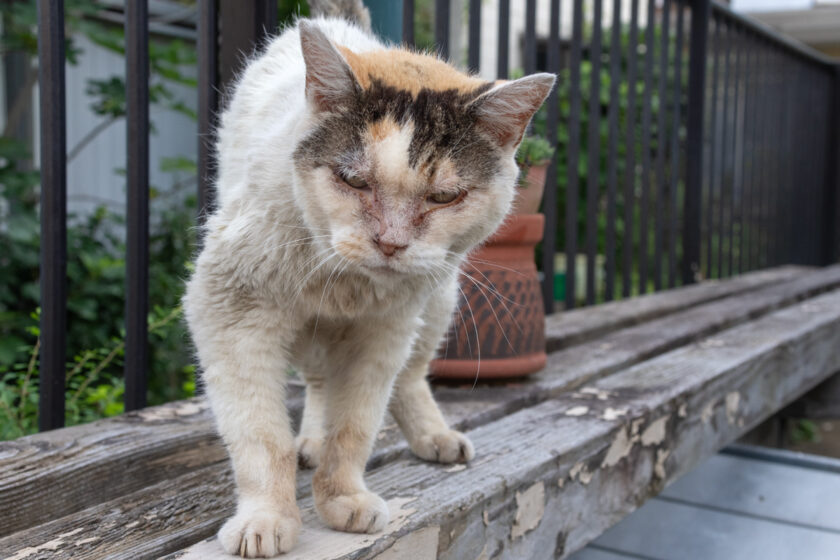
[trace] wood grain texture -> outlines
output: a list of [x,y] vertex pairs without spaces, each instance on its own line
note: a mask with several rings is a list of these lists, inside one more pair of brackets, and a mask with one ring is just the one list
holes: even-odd
[[787,266],[749,273],[727,280],[710,280],[697,284],[631,298],[554,314],[546,318],[547,348],[549,352],[591,340],[615,330],[660,317],[719,299],[803,276],[813,269],[795,266]]
[[[211,415],[202,399],[164,405],[88,424],[26,437],[10,442],[0,442],[0,519],[8,520],[0,525],[0,536],[63,516],[135,491],[159,481],[174,478],[200,466],[224,461],[225,455],[214,429]],[[610,372],[624,365],[635,363],[642,356],[653,355],[659,349],[673,347],[678,339],[665,337],[643,347],[646,353],[617,354],[586,367],[586,357],[615,342],[607,340],[552,359],[553,365],[546,375],[515,385],[481,387],[467,393],[462,389],[439,387],[437,396],[449,418],[460,428],[476,426],[541,398],[545,385],[541,378],[551,379],[560,368],[584,379]],[[627,301],[608,305],[621,318],[637,312],[649,316],[653,307],[658,315],[677,308],[674,300],[688,299],[693,306],[704,298],[718,299],[723,296],[802,276],[806,269],[793,267],[746,275],[729,281],[708,283],[679,290],[676,298],[667,292],[641,298],[649,302],[640,305]],[[378,451],[373,457],[372,465],[380,464],[404,452],[406,448],[395,422],[388,420],[379,436]],[[298,384],[290,387],[289,408],[293,417],[301,415],[302,387]],[[675,319],[695,329],[689,332],[700,335],[708,331],[704,323],[697,323],[693,313]],[[833,274],[826,280],[820,275],[805,283],[808,290],[814,286],[827,287],[833,280]],[[602,325],[605,317],[598,307],[587,310],[601,318],[594,322]],[[561,390],[570,382],[566,379],[560,384],[549,382],[553,390]],[[808,295],[797,286],[792,286],[792,293]],[[584,315],[577,314],[577,318],[585,325]],[[624,334],[634,339],[633,332]],[[95,486],[98,492],[88,491]]]
[[[216,437],[207,407],[201,399],[171,404],[87,425],[0,443],[0,536],[21,531],[9,539],[38,539],[48,534],[58,535],[78,517],[93,519],[135,503],[138,507],[158,503],[161,493],[177,487],[195,488],[196,497],[205,484],[208,494],[233,497],[225,453]],[[609,376],[655,356],[840,285],[840,266],[793,276],[791,280],[689,308],[646,323],[618,330],[591,342],[551,354],[547,370],[522,382],[479,386],[474,391],[445,385],[435,391],[445,413],[453,424],[465,430],[476,429],[585,384]],[[152,543],[149,555],[162,554],[214,533],[230,502],[212,507],[206,519],[189,513],[194,504],[188,498],[181,509],[169,502],[167,516],[184,520],[186,530],[173,532],[171,527],[154,525],[136,537]],[[395,424],[389,418],[380,434],[370,467],[379,468],[410,459],[409,453]],[[294,416],[300,413],[300,386],[293,386],[290,404]],[[125,540],[126,550],[147,546],[132,537]],[[491,441],[478,446],[479,453],[494,447]],[[308,492],[305,474],[298,494]],[[74,513],[78,514],[47,525],[42,524]],[[209,503],[222,504],[222,498],[212,498]],[[122,516],[132,520],[131,507]]]
[[[301,499],[305,519],[301,545],[288,558],[376,558],[402,537],[430,527],[438,527],[437,558],[457,559],[481,557],[537,559],[563,557],[575,551],[697,463],[803,391],[840,368],[840,291],[778,312],[753,323],[722,332],[718,337],[700,341],[602,380],[579,391],[527,408],[471,431],[470,436],[482,452],[469,467],[457,468],[432,465],[411,459],[395,461],[369,473],[370,486],[409,514],[376,538],[324,533],[314,518],[310,498]],[[537,485],[541,485],[544,502],[536,526],[517,538],[514,528],[518,520],[534,512],[522,512],[522,497]],[[176,556],[184,560],[224,558],[211,542]]]
[[[383,534],[360,536],[328,531],[314,517],[307,475],[301,476],[298,492],[306,526],[298,548],[286,558],[374,558],[408,536],[426,530],[420,546],[437,546],[438,559],[476,558],[484,550],[490,558],[551,558],[575,551],[705,457],[840,367],[840,292],[834,292],[776,312],[742,326],[726,330],[540,404],[519,410],[469,431],[480,455],[468,466],[440,466],[400,457],[368,473],[369,486],[389,500],[395,518]],[[229,472],[224,464],[214,465],[71,516],[0,539],[0,555],[16,558],[98,558],[106,550],[116,558],[152,558],[212,533],[230,511],[232,491]],[[179,556],[186,559],[223,558],[212,540]],[[521,499],[542,484],[543,508],[534,525],[533,501]],[[22,554],[23,547],[36,548],[52,542],[54,550]],[[522,518],[531,520],[521,536],[512,529]],[[429,529],[439,528],[436,539],[429,537]],[[119,520],[118,531],[107,520]]]

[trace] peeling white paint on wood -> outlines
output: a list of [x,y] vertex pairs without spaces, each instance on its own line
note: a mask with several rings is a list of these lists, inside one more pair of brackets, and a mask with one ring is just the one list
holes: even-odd
[[727,421],[730,424],[735,424],[737,420],[738,410],[741,397],[739,392],[735,391],[727,394],[725,398],[725,406]]
[[664,480],[666,479],[665,462],[670,454],[670,450],[666,449],[658,449],[656,455],[656,461],[654,467],[654,473],[659,479]]
[[601,467],[610,467],[616,465],[620,460],[629,455],[633,447],[633,443],[628,434],[626,427],[622,427],[618,432],[603,461]]
[[538,482],[521,493],[517,492],[515,496],[517,508],[513,525],[511,529],[511,539],[516,539],[535,529],[540,524],[545,510],[545,496],[544,483]]
[[607,421],[611,421],[615,420],[620,417],[626,416],[628,412],[628,408],[617,408],[607,407],[602,416],[603,419]]
[[416,560],[435,560],[437,556],[440,529],[439,525],[438,526],[425,527],[401,537],[388,549],[375,557],[375,560],[403,560],[407,559]]
[[641,436],[641,442],[643,446],[650,446],[660,444],[665,438],[667,425],[669,418],[668,414],[652,422],[644,431]]
[[566,416],[581,416],[587,414],[589,411],[589,407],[585,406],[576,406],[567,410],[565,413]]
[[82,531],[84,528],[78,528],[59,535],[55,538],[42,544],[32,547],[26,547],[21,549],[11,556],[6,558],[5,560],[23,560],[35,554],[46,551],[56,551],[64,544],[64,540]]
[[607,400],[611,396],[610,392],[600,388],[591,386],[580,388],[579,392],[586,395],[593,395],[596,399],[601,400]]
[[145,421],[159,421],[172,420],[181,417],[187,417],[199,414],[208,409],[209,405],[205,399],[191,399],[189,400],[181,401],[178,405],[162,407],[154,407],[143,409],[135,413],[140,418]]

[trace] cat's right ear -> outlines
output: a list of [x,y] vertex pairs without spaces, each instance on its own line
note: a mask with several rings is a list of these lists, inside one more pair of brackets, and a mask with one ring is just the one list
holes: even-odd
[[306,68],[306,83],[305,87],[307,99],[316,110],[329,112],[351,107],[354,99],[360,87],[348,63],[320,28],[310,21],[302,20],[299,23],[301,46]]

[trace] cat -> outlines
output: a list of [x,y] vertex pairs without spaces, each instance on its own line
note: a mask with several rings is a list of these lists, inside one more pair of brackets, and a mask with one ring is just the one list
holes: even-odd
[[[317,467],[311,485],[318,515],[327,526],[341,531],[380,532],[388,522],[387,504],[365,486],[363,471],[385,412],[389,408],[413,451],[420,459],[445,463],[470,461],[475,449],[464,434],[450,429],[434,400],[425,375],[452,318],[458,291],[458,270],[466,255],[500,226],[513,200],[518,170],[513,156],[530,120],[554,86],[553,74],[536,74],[512,81],[489,82],[459,71],[435,56],[384,45],[364,29],[365,19],[317,18],[300,20],[273,39],[242,73],[218,128],[217,208],[206,220],[203,244],[184,298],[184,308],[202,370],[207,397],[232,462],[238,497],[236,512],[217,533],[225,551],[247,557],[273,556],[291,550],[302,526],[295,496],[296,467]],[[293,367],[306,380],[305,413],[296,439],[283,402],[288,367]],[[359,0],[342,2],[361,7]]]

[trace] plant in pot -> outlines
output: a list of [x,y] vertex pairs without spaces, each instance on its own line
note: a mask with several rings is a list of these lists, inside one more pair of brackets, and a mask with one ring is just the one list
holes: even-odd
[[479,248],[468,257],[462,269],[459,307],[442,347],[440,357],[431,363],[431,373],[436,378],[467,380],[524,376],[539,370],[546,364],[544,324],[545,320],[541,289],[534,260],[534,247],[543,238],[544,215],[537,213],[544,190],[546,171],[554,151],[548,141],[538,136],[526,136],[520,145],[516,158],[521,170],[516,196],[511,213],[500,228]]

